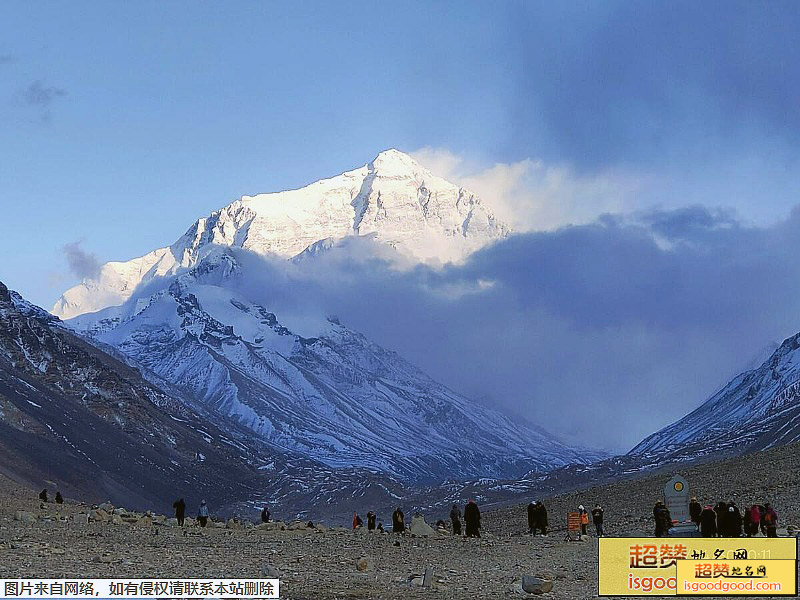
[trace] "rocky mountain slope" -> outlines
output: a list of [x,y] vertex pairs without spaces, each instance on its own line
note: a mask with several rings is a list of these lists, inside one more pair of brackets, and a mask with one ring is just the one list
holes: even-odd
[[58,319],[31,305],[0,283],[0,470],[19,480],[38,484],[48,479],[60,486],[66,493],[98,498],[124,498],[130,505],[147,505],[171,496],[175,488],[191,489],[225,504],[238,496],[250,496],[256,491],[251,482],[259,476],[256,466],[267,448],[239,442],[235,429],[224,433],[142,379],[138,373],[89,345],[60,325]]
[[85,280],[63,294],[52,309],[53,314],[65,319],[120,304],[130,297],[137,286],[195,265],[210,245],[238,247],[263,255],[273,254],[288,258],[317,251],[333,241],[352,235],[370,235],[417,261],[443,262],[460,260],[471,252],[509,233],[509,228],[498,220],[476,195],[433,174],[407,155],[396,150],[386,150],[362,167],[331,178],[318,181],[301,189],[244,197],[197,221],[173,244],[129,261],[105,263],[97,278]]
[[393,352],[384,349],[337,322],[328,319],[313,337],[302,337],[288,328],[248,291],[254,266],[238,248],[215,248],[188,271],[159,280],[162,286],[135,294],[123,305],[73,319],[68,324],[97,344],[113,348],[152,375],[153,381],[169,382],[201,412],[236,421],[273,446],[313,459],[333,468],[361,467],[412,482],[436,483],[445,479],[465,479],[488,476],[506,478],[517,477],[531,470],[539,472],[574,462],[583,463],[596,459],[599,454],[568,447],[539,428],[518,419],[514,420],[467,400],[437,382]]
[[687,460],[709,455],[745,453],[800,441],[800,333],[785,340],[775,352],[757,368],[740,374],[695,410],[676,422],[648,437],[631,450],[630,455],[651,462],[661,462],[667,460]]
[[[221,514],[257,512],[264,503],[283,518],[344,518],[371,509],[387,513],[400,503],[409,510],[441,510],[472,495],[491,502],[510,502],[543,481],[537,470],[524,483],[479,479],[416,486],[375,469],[328,465],[265,439],[243,423],[184,396],[181,384],[155,386],[143,377],[134,361],[106,345],[111,354],[81,338],[54,316],[30,304],[0,283],[0,472],[30,486],[58,488],[67,496],[92,501],[111,500],[130,508],[150,509],[170,504],[176,496],[184,496],[191,505],[206,497]],[[164,293],[186,317],[186,326],[196,337],[185,342],[212,362],[223,347],[253,345],[253,356],[260,357],[255,339],[248,343],[193,312],[193,303],[210,292],[196,287],[199,297],[176,292],[182,284],[176,281]],[[260,333],[275,336],[302,357],[318,352],[335,354],[320,340],[297,338],[259,307],[242,303],[231,310],[247,310],[244,320],[255,314]],[[354,351],[375,353],[372,359],[396,367],[394,358],[333,323],[331,331],[352,340]],[[322,371],[312,377],[310,366],[292,367],[288,359],[283,369],[299,369],[318,385],[329,375]],[[353,373],[339,364],[332,372],[354,377]],[[414,459],[408,456],[397,461],[410,466]],[[437,387],[421,374],[419,382]],[[320,345],[313,353],[306,347]],[[239,374],[230,381],[242,382]],[[479,460],[466,454],[464,460]],[[191,281],[190,273],[181,282]]]

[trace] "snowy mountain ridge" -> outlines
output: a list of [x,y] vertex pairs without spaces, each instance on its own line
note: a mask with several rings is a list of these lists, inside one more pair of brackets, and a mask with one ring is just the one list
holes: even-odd
[[139,291],[123,305],[73,319],[68,324],[100,345],[113,347],[160,380],[168,381],[194,402],[198,411],[234,419],[267,443],[320,462],[333,468],[357,466],[389,474],[407,481],[434,481],[480,477],[517,477],[531,470],[541,472],[571,463],[589,463],[600,455],[568,447],[537,427],[473,403],[436,382],[395,353],[386,350],[337,322],[327,321],[315,337],[299,336],[280,322],[277,316],[240,289],[238,282],[248,281],[250,264],[240,260],[241,248],[216,247],[188,271],[162,279],[160,289]]
[[758,450],[800,441],[800,332],[784,341],[772,355],[757,368],[741,373],[696,409],[674,423],[646,438],[630,451],[629,455],[655,458],[662,460],[690,459],[720,453],[736,454]]
[[404,153],[392,149],[383,152],[362,167],[294,190],[243,197],[206,217],[200,218],[173,244],[125,262],[110,262],[103,265],[97,278],[85,280],[65,292],[50,312],[65,319],[124,303],[137,286],[196,265],[208,246],[218,245],[243,248],[262,255],[273,254],[286,258],[311,256],[345,236],[370,236],[396,249],[411,260],[436,264],[461,260],[484,245],[508,235],[511,228],[497,220],[489,208],[474,194],[435,175]]

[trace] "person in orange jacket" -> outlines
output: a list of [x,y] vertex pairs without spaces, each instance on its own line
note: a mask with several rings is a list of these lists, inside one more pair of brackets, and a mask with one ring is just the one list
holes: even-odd
[[580,520],[581,528],[581,535],[586,537],[587,533],[587,528],[589,521],[589,517],[588,512],[583,505],[579,505],[578,509],[579,509]]

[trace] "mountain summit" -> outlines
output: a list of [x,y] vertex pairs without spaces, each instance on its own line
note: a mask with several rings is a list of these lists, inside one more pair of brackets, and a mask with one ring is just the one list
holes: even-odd
[[239,247],[261,254],[274,254],[287,258],[298,256],[306,250],[318,251],[320,242],[328,243],[350,236],[371,236],[416,261],[432,263],[456,262],[492,241],[507,236],[511,228],[497,220],[491,210],[474,194],[433,174],[407,154],[390,148],[362,167],[294,190],[243,197],[206,217],[200,218],[173,244],[128,261],[105,263],[96,279],[87,279],[64,293],[52,309],[53,314],[66,319],[124,303],[138,285],[195,265],[211,245]]

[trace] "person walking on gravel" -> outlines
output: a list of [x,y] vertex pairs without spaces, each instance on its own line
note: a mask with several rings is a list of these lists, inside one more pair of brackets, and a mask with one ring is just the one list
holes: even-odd
[[583,505],[579,505],[578,509],[579,513],[581,529],[581,536],[586,536],[588,535],[587,531],[587,527],[589,522],[588,512]]
[[181,498],[172,504],[175,511],[175,517],[178,521],[178,525],[182,527],[184,524],[186,504],[183,498]]
[[480,511],[476,503],[471,499],[470,499],[464,509],[464,519],[466,527],[466,537],[480,537],[480,520],[481,518]]
[[529,530],[529,534],[533,535],[535,536],[538,524],[538,507],[537,502],[531,501],[527,507],[527,517]]
[[399,506],[392,514],[393,530],[394,533],[404,533],[405,530],[404,515]]
[[209,514],[207,505],[206,500],[202,500],[199,507],[198,512],[198,519],[197,517],[198,522],[201,527],[206,527],[208,520]]
[[604,515],[604,511],[600,504],[597,504],[592,511],[592,516],[593,524],[595,525],[596,531],[598,537],[603,537],[604,533],[603,525]]
[[702,511],[700,517],[700,530],[702,537],[711,538],[715,537],[717,532],[716,519],[716,514],[711,505],[706,505]]
[[450,513],[450,518],[452,526],[453,535],[461,535],[461,512],[457,504],[453,504]]
[[45,488],[40,492],[39,496],[38,496],[40,500],[44,502],[48,502],[48,498],[47,489]]
[[765,511],[763,518],[763,522],[766,530],[766,536],[773,538],[777,537],[777,527],[778,515],[769,502],[764,505]]
[[762,514],[760,505],[754,504],[748,511],[749,519],[750,523],[746,533],[748,537],[750,537],[758,534],[760,527]]
[[692,497],[690,502],[689,507],[690,518],[693,523],[699,527],[700,523],[700,516],[703,510],[702,506],[698,501],[696,497]]
[[548,515],[547,510],[545,506],[542,501],[537,501],[537,519],[538,527],[541,531],[543,536],[547,536],[548,519]]

